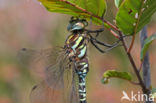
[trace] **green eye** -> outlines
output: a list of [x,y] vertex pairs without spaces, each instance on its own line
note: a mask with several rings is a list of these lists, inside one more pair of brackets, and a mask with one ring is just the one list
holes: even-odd
[[86,21],[83,22],[85,26],[88,26],[88,22]]
[[88,22],[84,19],[82,19],[75,17],[71,17],[71,19],[68,26],[67,30],[69,31],[82,30],[87,26],[88,26]]

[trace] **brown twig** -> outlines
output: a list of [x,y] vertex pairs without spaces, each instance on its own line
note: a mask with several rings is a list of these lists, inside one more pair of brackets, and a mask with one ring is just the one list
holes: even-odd
[[135,33],[132,38],[132,40],[129,48],[127,52],[129,52],[129,54],[131,50],[132,50],[135,39]]
[[119,35],[112,30],[113,29],[108,29],[110,32],[111,33],[115,36],[114,37],[118,38],[119,39],[120,39]]
[[127,47],[125,43],[125,41],[122,37],[122,34],[120,30],[119,33],[119,34],[121,38],[121,41],[126,52],[131,64],[136,75],[138,79],[139,83],[142,88],[143,93],[145,93],[145,95],[148,91],[148,89],[146,88],[144,83],[139,72],[133,59],[130,53],[131,52],[127,52]]

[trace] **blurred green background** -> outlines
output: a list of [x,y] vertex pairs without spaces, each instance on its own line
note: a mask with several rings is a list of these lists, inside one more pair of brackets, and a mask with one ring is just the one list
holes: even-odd
[[[29,98],[30,91],[34,84],[38,83],[42,78],[42,76],[37,75],[37,73],[25,67],[18,61],[17,56],[19,50],[24,47],[29,48],[41,49],[51,47],[55,45],[62,46],[68,33],[66,29],[70,16],[59,14],[51,13],[45,10],[45,9],[40,3],[35,0],[0,0],[0,103],[30,103]],[[101,84],[101,80],[103,72],[107,70],[115,69],[121,71],[126,71],[131,72],[134,76],[134,80],[136,80],[135,76],[133,72],[132,68],[122,47],[119,47],[114,49],[108,53],[104,54],[99,53],[92,45],[89,45],[89,53],[90,71],[87,78],[87,89],[88,103],[130,103],[127,101],[122,101],[120,100],[122,96],[122,91],[124,90],[129,93],[132,90],[136,92],[141,89],[139,87],[131,84],[125,81],[120,80],[116,79],[111,79],[111,81],[106,85]],[[151,76],[153,87],[156,87],[156,83],[154,78],[156,78],[156,55],[155,51],[156,51],[155,41],[150,49]],[[105,18],[113,23],[114,17],[117,10],[114,6],[114,0],[107,0],[108,6],[108,10],[107,10]],[[138,40],[135,41],[135,46],[133,47],[132,54],[133,55],[137,65],[139,67],[140,62],[139,59],[140,53],[140,49],[139,34],[137,37]],[[113,36],[106,30],[100,35],[99,40],[109,43],[113,43],[115,40]],[[148,25],[148,35],[150,35],[156,31],[156,15],[154,15],[151,21]],[[89,28],[94,29],[100,28],[92,24]]]

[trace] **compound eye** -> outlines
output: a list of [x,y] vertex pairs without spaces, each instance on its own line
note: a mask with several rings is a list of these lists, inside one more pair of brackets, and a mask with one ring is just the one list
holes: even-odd
[[83,21],[84,26],[88,26],[88,22],[84,19],[82,19],[82,23]]
[[88,26],[88,22],[86,21],[83,22],[85,26]]
[[85,25],[83,24],[85,23],[79,22],[74,25],[76,25],[80,27],[84,28]]

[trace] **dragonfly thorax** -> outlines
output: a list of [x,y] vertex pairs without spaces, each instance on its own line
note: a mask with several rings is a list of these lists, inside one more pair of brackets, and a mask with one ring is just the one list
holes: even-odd
[[86,57],[87,47],[87,43],[86,45],[87,42],[84,35],[80,34],[70,34],[67,38],[65,43],[66,51],[68,51],[68,56],[71,57],[75,57],[76,60],[82,59],[85,55]]

